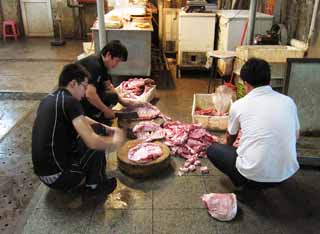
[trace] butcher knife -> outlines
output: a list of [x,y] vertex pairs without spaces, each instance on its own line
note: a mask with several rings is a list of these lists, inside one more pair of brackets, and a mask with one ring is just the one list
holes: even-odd
[[138,119],[139,117],[137,113],[138,112],[132,111],[115,111],[115,116],[119,119]]

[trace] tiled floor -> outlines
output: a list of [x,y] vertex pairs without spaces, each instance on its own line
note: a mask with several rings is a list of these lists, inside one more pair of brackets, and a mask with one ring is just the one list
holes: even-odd
[[[203,164],[209,166],[209,175],[201,175],[198,171],[182,176],[177,176],[178,169],[183,163],[183,159],[174,157],[171,160],[170,168],[160,176],[144,180],[131,178],[122,173],[117,167],[116,152],[110,153],[108,161],[108,174],[118,178],[118,186],[115,192],[109,196],[91,196],[85,193],[74,193],[64,194],[50,190],[39,182],[32,172],[30,147],[32,122],[34,118],[34,107],[39,100],[16,100],[10,94],[8,98],[1,99],[0,110],[4,120],[10,115],[11,126],[0,141],[0,233],[9,233],[39,234],[46,233],[86,234],[90,233],[123,234],[139,233],[144,234],[227,234],[231,233],[256,234],[293,234],[317,234],[320,229],[320,202],[318,197],[320,193],[319,168],[303,168],[292,178],[278,187],[263,191],[256,200],[246,203],[238,203],[238,214],[232,222],[219,222],[210,217],[201,202],[201,194],[215,192],[231,192],[234,188],[228,179],[205,159],[201,160]],[[2,92],[45,93],[54,88],[57,76],[63,64],[74,59],[81,51],[81,42],[68,42],[65,47],[51,48],[48,40],[34,39],[17,43],[0,44],[0,81]],[[204,78],[207,74],[195,76],[182,72],[182,78],[174,80],[177,88],[170,90],[158,90],[157,95],[159,99],[157,105],[161,111],[175,119],[185,122],[191,122],[191,109],[194,93],[206,93],[208,80]],[[6,121],[3,126],[10,124]]]

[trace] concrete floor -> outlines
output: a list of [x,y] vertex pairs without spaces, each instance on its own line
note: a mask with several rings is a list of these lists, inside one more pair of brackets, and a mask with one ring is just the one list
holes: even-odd
[[[65,63],[74,60],[81,51],[81,41],[67,42],[66,46],[59,48],[51,47],[46,39],[31,39],[23,41],[4,43],[0,42],[0,180],[0,233],[18,233],[33,234],[52,233],[83,234],[92,233],[129,234],[134,233],[193,234],[226,234],[230,233],[257,234],[279,234],[315,234],[320,232],[320,202],[318,198],[320,191],[319,168],[303,168],[292,178],[280,186],[264,191],[257,200],[245,204],[238,202],[239,209],[236,218],[231,222],[218,222],[209,216],[200,199],[202,194],[213,192],[231,192],[234,188],[229,180],[210,164],[206,159],[202,159],[202,163],[208,166],[210,171],[209,175],[201,175],[197,172],[182,176],[177,176],[178,168],[185,162],[180,158],[172,157],[170,170],[160,176],[145,180],[136,180],[125,175],[118,169],[115,151],[110,153],[108,161],[108,173],[118,178],[119,185],[114,193],[107,197],[91,197],[84,194],[64,194],[49,190],[40,183],[32,171],[30,146],[32,123],[34,119],[34,112],[40,98],[55,87],[58,74]],[[183,73],[181,79],[174,79],[177,88],[169,90],[158,90],[159,101],[157,105],[163,112],[176,120],[191,122],[191,107],[194,93],[206,93],[208,80],[203,73],[197,76]],[[316,153],[320,152],[320,148],[315,148]]]

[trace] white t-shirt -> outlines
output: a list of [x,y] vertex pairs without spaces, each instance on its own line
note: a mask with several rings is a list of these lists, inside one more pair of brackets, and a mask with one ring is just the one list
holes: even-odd
[[299,168],[296,150],[296,136],[297,132],[300,128],[296,106],[292,99],[275,91],[269,86],[263,86],[252,89],[245,97],[238,100],[232,105],[229,116],[228,132],[232,135],[236,134],[241,127],[242,134],[237,152],[238,156],[236,162],[236,167],[241,174],[248,179],[259,182],[280,182],[292,176]]

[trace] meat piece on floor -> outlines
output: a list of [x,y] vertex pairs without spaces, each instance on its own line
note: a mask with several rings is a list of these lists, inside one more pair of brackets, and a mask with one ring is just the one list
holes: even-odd
[[208,194],[203,194],[202,199],[205,207],[208,208],[208,211],[211,216],[221,221],[229,221],[236,217],[237,209],[237,204],[236,195],[233,193],[212,193]]

